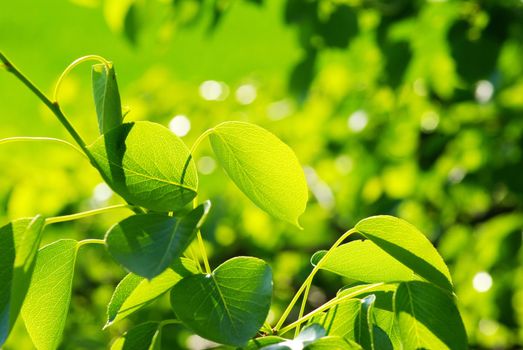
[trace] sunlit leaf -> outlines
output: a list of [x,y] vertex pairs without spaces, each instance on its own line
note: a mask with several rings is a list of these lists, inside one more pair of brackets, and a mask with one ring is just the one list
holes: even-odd
[[35,258],[40,242],[45,221],[40,215],[33,218],[16,220],[9,224],[0,228],[0,343],[0,347],[5,342],[17,318],[28,290],[35,264]]
[[111,347],[111,350],[160,350],[161,332],[158,322],[146,322],[132,328],[117,339],[115,341]]
[[178,217],[173,217],[163,214],[142,214],[130,216],[112,227],[107,233],[105,240],[107,249],[113,258],[130,271],[138,275],[151,279],[166,270],[175,259],[180,257],[192,241],[205,219],[211,204],[208,200],[184,216]]
[[171,305],[176,315],[185,325],[204,338],[223,344],[239,346],[246,345],[247,341],[255,335],[265,320],[269,311],[272,294],[272,275],[270,267],[262,260],[250,257],[236,257],[225,262],[208,275],[200,274],[187,277],[175,285],[171,291]]
[[124,124],[99,137],[89,148],[94,158],[96,166],[104,179],[112,189],[130,203],[153,210],[163,212],[174,211],[181,208],[195,197],[198,185],[196,168],[187,148],[183,141],[166,128],[159,124],[144,121]]
[[458,310],[452,297],[442,290],[428,283],[422,282],[405,282],[400,284],[395,295],[395,311],[403,345],[407,349],[467,349],[467,335]]
[[30,287],[22,309],[22,313],[27,330],[36,348],[40,350],[53,350],[57,348],[61,341],[70,302],[73,276],[78,244],[75,240],[63,239],[41,248],[38,254]]
[[263,210],[275,217],[299,226],[298,219],[305,209],[308,197],[307,185],[303,171],[293,151],[273,134],[258,126],[243,122],[225,122],[215,127],[209,137],[214,152],[218,160],[229,176],[242,192]]
[[102,64],[92,65],[92,81],[94,101],[98,118],[98,122],[100,133],[101,135],[120,125],[123,118],[119,92],[114,68],[111,62],[109,65]]

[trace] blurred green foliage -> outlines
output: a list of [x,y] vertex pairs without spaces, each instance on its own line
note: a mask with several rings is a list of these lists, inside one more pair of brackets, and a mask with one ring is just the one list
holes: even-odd
[[[314,251],[325,248],[360,219],[375,214],[392,214],[408,220],[428,235],[449,264],[472,348],[515,348],[523,343],[523,154],[523,2],[512,0],[431,1],[383,0],[235,0],[94,0],[50,1],[20,0],[3,3],[0,13],[0,48],[38,85],[50,93],[60,73],[75,58],[88,54],[99,54],[115,62],[123,104],[130,108],[126,120],[150,120],[167,124],[190,145],[207,128],[225,120],[250,120],[274,132],[295,150],[305,170],[312,196],[307,210],[300,220],[303,231],[272,219],[248,201],[215,165],[207,142],[196,157],[201,177],[202,200],[209,198],[215,203],[203,231],[214,266],[233,255],[254,255],[268,260],[274,269],[275,289],[273,317],[277,317],[311,268],[308,261]],[[70,149],[54,144],[3,144],[0,153],[0,222],[39,213],[54,216],[121,202],[110,193],[86,161]],[[116,283],[126,274],[97,246],[80,252],[63,349],[103,349],[109,341],[139,321],[155,321],[172,315],[166,298],[102,332],[106,307]],[[0,138],[18,135],[68,137],[51,114],[9,74],[0,74]],[[87,141],[97,136],[96,112],[92,101],[89,64],[76,69],[62,84],[59,100]],[[101,237],[111,224],[124,217],[124,212],[50,227],[44,236],[44,243],[60,238]],[[311,292],[310,307],[317,306],[347,282],[324,272]],[[162,337],[166,348],[198,348],[202,342],[183,329],[172,326]],[[31,349],[31,344],[20,321],[5,349]]]

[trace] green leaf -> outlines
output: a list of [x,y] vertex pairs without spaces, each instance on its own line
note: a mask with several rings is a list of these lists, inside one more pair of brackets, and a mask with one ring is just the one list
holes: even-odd
[[246,346],[241,348],[243,350],[256,350],[261,349],[270,345],[276,344],[285,341],[286,339],[281,337],[275,336],[264,336],[266,337],[262,337],[250,340],[249,341]]
[[270,267],[262,260],[251,257],[236,257],[225,262],[208,275],[200,274],[187,277],[183,279],[171,289],[171,305],[178,318],[189,328],[202,337],[223,344],[239,346],[244,346],[259,330],[266,318],[270,307],[272,292],[272,275]]
[[305,350],[359,350],[363,348],[360,345],[354,342],[344,338],[335,336],[326,336],[328,337],[323,337],[317,340],[303,348]]
[[395,311],[404,348],[409,349],[467,349],[467,335],[461,317],[453,299],[448,293],[428,283],[422,282],[405,282],[400,284],[395,294]]
[[416,227],[401,219],[390,216],[375,216],[360,221],[355,227],[356,230],[403,264],[415,272],[419,276],[430,282],[450,291],[453,289],[450,274],[446,265],[442,258],[429,240]]
[[36,256],[40,242],[45,222],[44,218],[37,216],[32,218],[19,219],[0,228],[0,338],[0,347],[4,344],[17,318],[28,290],[35,264]]
[[92,65],[92,79],[93,93],[100,133],[103,134],[112,129],[120,125],[121,125],[123,118],[119,91],[118,89],[115,71],[111,62],[109,65],[101,64]]
[[[404,265],[369,240],[362,241],[358,240],[340,246],[331,251],[327,258],[321,265],[321,269],[329,271],[348,278],[367,283],[406,281],[414,280],[416,277],[412,270]],[[312,256],[311,261],[312,265],[317,265],[326,253],[326,251],[319,251]]]
[[168,269],[150,281],[134,274],[130,273],[118,284],[108,306],[107,312],[108,318],[105,328],[124,318],[138,310],[148,305],[160,296],[169,290],[184,277],[198,273],[198,269],[194,261],[184,258],[176,260]]
[[262,209],[273,216],[295,225],[299,227],[298,217],[305,211],[308,198],[308,189],[303,171],[293,151],[273,134],[262,128],[255,125],[243,122],[225,122],[215,127],[209,137],[214,152],[218,160],[228,175],[243,193]]
[[375,294],[370,294],[372,295],[367,296],[361,300],[361,308],[356,320],[355,337],[355,341],[360,344],[361,344],[364,349],[369,349],[374,350],[375,348],[374,340],[373,321],[373,308],[376,298]]
[[111,350],[160,350],[161,334],[161,330],[158,322],[146,322],[132,328],[114,342],[111,347]]
[[194,238],[205,219],[210,207],[210,202],[206,201],[183,217],[173,217],[163,214],[142,214],[131,216],[113,226],[107,233],[105,240],[107,249],[114,259],[130,271],[140,276],[151,279],[164,271],[174,260],[182,255]]
[[40,249],[36,260],[36,264],[28,293],[22,309],[22,313],[27,330],[36,348],[40,350],[53,350],[57,348],[61,341],[71,297],[72,283],[78,244],[76,240],[64,239],[55,242]]
[[111,188],[128,202],[154,211],[165,212],[178,210],[193,199],[196,195],[198,184],[196,167],[188,149],[182,140],[162,125],[154,123],[142,121],[124,124],[99,137],[93,144],[88,147],[94,158],[94,165]]

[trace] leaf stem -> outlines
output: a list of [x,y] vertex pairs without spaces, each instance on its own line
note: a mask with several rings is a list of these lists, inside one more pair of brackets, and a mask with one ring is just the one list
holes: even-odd
[[209,128],[211,129],[208,129],[198,137],[192,146],[190,152],[190,153],[192,156],[199,145],[204,139],[206,137],[213,132],[214,132],[214,128]]
[[61,86],[62,82],[67,75],[77,66],[82,63],[88,61],[97,61],[105,65],[109,70],[111,63],[101,56],[97,55],[87,55],[77,59],[70,64],[63,72],[60,76],[55,86],[53,97],[53,101],[58,101],[58,93]]
[[82,138],[74,128],[62,111],[57,101],[53,102],[38,88],[19,70],[10,62],[4,54],[0,52],[0,61],[3,63],[6,70],[14,75],[45,104],[61,123],[92,162],[93,158]]
[[63,222],[71,221],[80,219],[100,214],[108,212],[113,210],[125,208],[133,210],[134,206],[124,204],[117,205],[101,208],[91,210],[83,212],[62,216],[52,217],[46,219],[45,222],[46,225]]
[[[200,253],[202,257],[204,264],[206,273],[209,274],[212,272],[208,259],[202,235],[200,230],[198,230],[197,235]],[[193,209],[197,207],[198,205],[198,197],[196,196],[193,200]]]
[[376,288],[385,285],[384,281],[379,283],[376,283],[348,294],[347,294],[340,298],[334,298],[329,301],[306,315],[301,317],[294,322],[282,328],[279,332],[279,334],[284,334],[289,331],[307,321],[319,313],[324,311],[345,301],[363,293],[371,291]]
[[49,137],[34,137],[24,136],[20,136],[18,137],[12,137],[1,139],[0,140],[0,144],[16,142],[29,141],[47,141],[61,143],[66,145],[70,147],[80,154],[84,157],[86,157],[85,153],[80,149],[74,145],[65,140]]
[[[294,306],[298,300],[301,294],[305,290],[307,290],[304,296],[305,302],[306,302],[308,295],[309,285],[311,284],[314,277],[321,267],[327,260],[328,257],[334,249],[338,246],[348,237],[357,231],[354,228],[344,233],[337,241],[336,241],[313,269],[307,278],[301,286],[282,315],[278,322],[274,328],[275,331],[279,331]],[[303,306],[299,316],[299,318],[303,314],[304,308]]]
[[169,319],[167,320],[162,320],[159,324],[158,328],[160,329],[167,325],[172,325],[179,324],[183,323],[179,320],[175,319]]
[[105,241],[101,239],[85,239],[78,242],[78,248],[79,248],[85,245],[91,244],[95,244],[104,245],[105,243]]

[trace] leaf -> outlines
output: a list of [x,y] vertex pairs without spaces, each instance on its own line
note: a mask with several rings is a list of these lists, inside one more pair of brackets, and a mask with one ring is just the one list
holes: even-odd
[[360,345],[352,341],[345,339],[341,337],[333,336],[328,336],[319,339],[308,345],[302,349],[307,350],[357,350],[364,349]]
[[183,217],[173,217],[163,214],[142,214],[130,216],[108,230],[105,240],[107,249],[113,258],[131,272],[143,277],[151,279],[164,271],[174,260],[182,255],[194,238],[197,231],[203,223],[210,208],[210,202],[206,201]]
[[149,281],[141,277],[131,273],[124,277],[115,290],[107,309],[108,319],[105,328],[140,309],[148,305],[160,296],[169,290],[184,277],[198,273],[198,269],[193,261],[186,258],[182,258],[175,261],[171,266],[158,276]]
[[223,344],[239,346],[244,346],[258,331],[267,317],[270,306],[272,293],[272,275],[270,267],[262,260],[251,257],[236,257],[223,263],[208,275],[201,274],[185,277],[171,289],[171,305],[178,318],[189,328],[202,337]]
[[219,162],[228,175],[241,191],[263,210],[275,217],[286,221],[299,227],[298,217],[305,211],[308,198],[308,189],[303,171],[293,151],[273,134],[262,128],[255,125],[243,122],[225,122],[215,127],[209,137],[214,152]]
[[52,350],[57,348],[61,341],[71,297],[72,282],[77,251],[77,241],[69,239],[62,239],[44,247],[39,251],[31,283],[22,311],[23,316],[27,330],[36,348],[40,350]]
[[467,335],[458,310],[452,297],[444,291],[428,283],[415,281],[401,283],[395,294],[395,311],[404,348],[409,349],[467,349]]
[[146,322],[132,328],[125,333],[112,344],[111,350],[160,350],[161,330],[158,322]]
[[15,323],[27,293],[35,265],[36,257],[42,234],[45,222],[44,218],[40,216],[16,220],[0,228],[0,338],[0,347],[4,344],[11,330]]
[[141,121],[139,122],[127,123],[115,128],[98,138],[93,144],[88,147],[94,158],[94,165],[111,188],[128,202],[154,211],[165,212],[178,210],[193,199],[196,195],[198,183],[196,167],[188,149],[182,140],[165,127],[155,123]]
[[325,336],[326,332],[324,328],[320,325],[315,323],[307,326],[301,331],[295,339],[291,340],[285,340],[279,343],[268,346],[263,348],[265,350],[283,350],[304,349],[305,346],[312,343],[321,338]]
[[[348,278],[367,283],[388,282],[407,281],[415,279],[416,277],[412,270],[404,265],[369,240],[362,241],[358,240],[345,244],[341,245],[333,250],[322,264],[321,269],[329,271]],[[325,251],[319,251],[312,256],[311,262],[315,267],[327,252]]]
[[103,64],[97,64],[92,66],[92,79],[93,93],[100,133],[103,134],[116,127],[121,125],[123,118],[120,97],[114,68],[111,62],[107,65]]
[[286,340],[287,339],[277,336],[264,336],[266,337],[262,337],[250,340],[249,341],[246,346],[241,348],[243,350],[256,350],[261,349],[270,345],[276,344]]
[[446,265],[442,258],[429,240],[416,228],[404,220],[390,216],[375,216],[360,221],[355,227],[356,230],[403,264],[414,271],[418,275],[426,280],[435,284],[449,291],[453,290],[450,274]]
[[370,294],[372,295],[367,296],[361,300],[361,308],[356,320],[355,337],[355,341],[359,344],[361,344],[364,349],[375,349],[374,341],[373,320],[373,309],[376,298],[375,294]]

